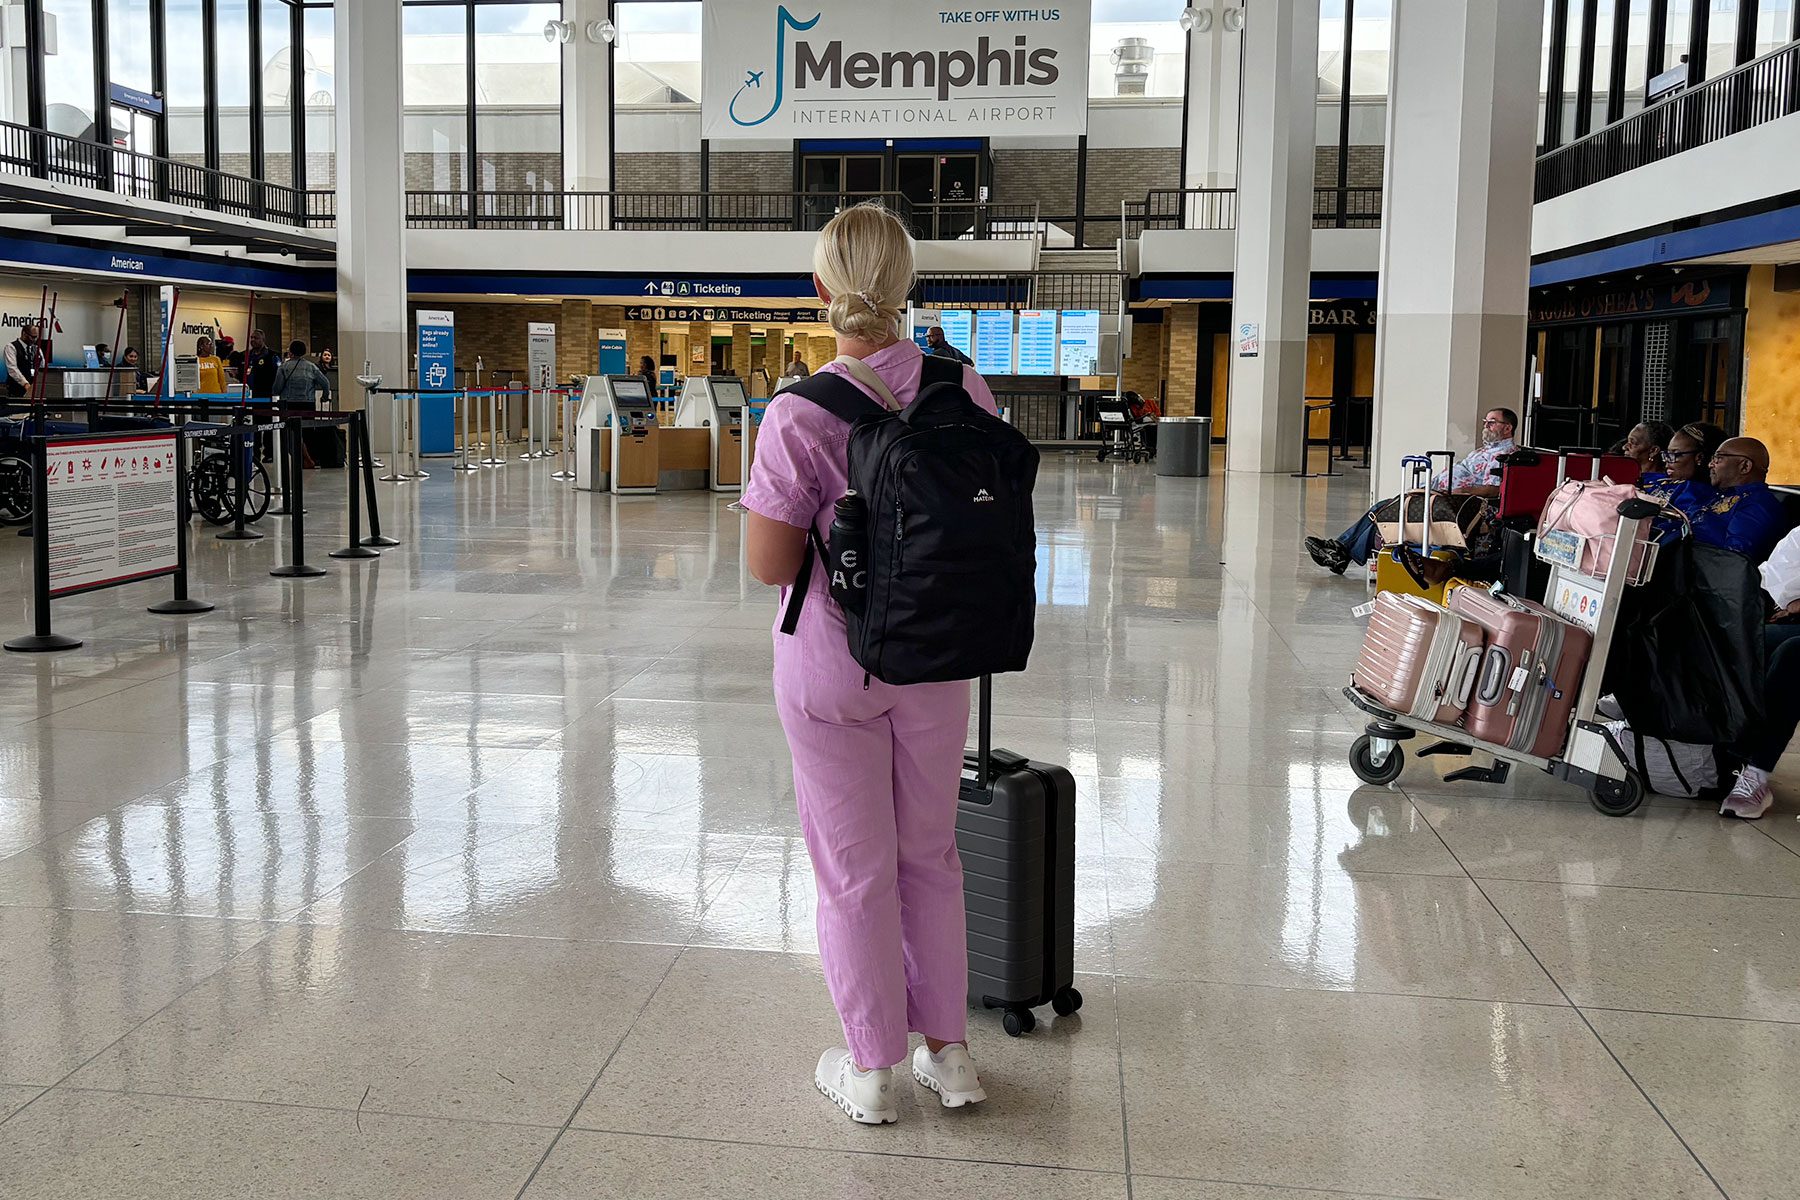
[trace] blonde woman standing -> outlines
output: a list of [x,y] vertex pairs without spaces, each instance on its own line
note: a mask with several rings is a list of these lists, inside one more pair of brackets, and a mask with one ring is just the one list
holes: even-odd
[[[910,1032],[925,1038],[911,1059],[913,1076],[951,1108],[986,1099],[967,1049],[967,951],[961,863],[955,846],[955,818],[971,700],[967,682],[890,685],[868,676],[849,654],[844,613],[830,598],[825,571],[813,571],[793,636],[775,633],[774,695],[792,755],[798,807],[818,889],[817,928],[825,978],[843,1025],[846,1045],[825,1050],[815,1070],[816,1087],[858,1123],[881,1124],[898,1120],[893,1068],[906,1060]],[[841,374],[877,403],[894,410],[909,404],[925,380],[958,380],[978,405],[994,412],[992,392],[972,368],[926,357],[899,329],[915,271],[912,240],[897,218],[875,204],[846,209],[823,228],[814,253],[814,283],[837,338],[838,358],[819,372]],[[771,400],[759,432],[757,458],[741,503],[747,511],[746,555],[757,579],[782,588],[784,611],[806,553],[809,528],[826,536],[837,502],[848,486],[849,425],[801,395],[782,393]]]

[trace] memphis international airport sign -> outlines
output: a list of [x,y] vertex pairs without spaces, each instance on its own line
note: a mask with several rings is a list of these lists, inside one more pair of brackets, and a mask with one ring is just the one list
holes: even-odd
[[1052,7],[974,7],[906,0],[866,3],[841,0],[710,0],[702,6],[703,138],[718,140],[860,137],[903,138],[1012,135],[1070,136],[1086,131],[1091,6],[1089,0]]

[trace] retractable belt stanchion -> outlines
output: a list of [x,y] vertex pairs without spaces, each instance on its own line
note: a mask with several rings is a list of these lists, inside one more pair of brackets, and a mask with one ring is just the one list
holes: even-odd
[[571,481],[575,479],[574,461],[575,445],[574,438],[576,407],[576,402],[565,393],[562,403],[562,424],[560,432],[560,462],[558,470],[552,473],[552,479]]
[[481,470],[479,463],[470,462],[468,453],[470,440],[469,410],[474,398],[466,391],[452,393],[452,403],[457,404],[460,410],[460,437],[458,458],[452,467],[453,471],[464,472]]
[[1322,476],[1329,477],[1337,477],[1340,473],[1335,470],[1329,440],[1326,447],[1327,471],[1320,473],[1310,471],[1309,459],[1310,451],[1310,423],[1312,415],[1319,411],[1331,411],[1335,406],[1335,401],[1328,400],[1303,405],[1303,418],[1301,426],[1299,471],[1292,473],[1291,478],[1304,479]]
[[6,650],[26,653],[47,652],[78,648],[84,643],[78,638],[54,633],[51,625],[50,562],[47,468],[49,447],[42,436],[45,426],[40,416],[34,424],[39,436],[33,438],[31,454],[33,482],[32,514],[31,518],[34,633],[3,643]]
[[360,447],[360,473],[368,510],[369,535],[362,539],[362,545],[376,547],[387,547],[400,545],[399,540],[382,534],[379,517],[379,504],[375,488],[374,461],[370,447],[370,438],[366,413],[351,413],[353,444]]
[[[329,552],[329,557],[337,559],[365,559],[381,557],[378,551],[370,547],[362,535],[361,508],[362,479],[355,464],[352,460],[347,471],[347,505],[348,541],[344,547]],[[353,447],[357,444],[354,427],[346,441]]]
[[217,540],[249,541],[263,539],[262,532],[246,529],[245,518],[248,488],[248,460],[254,452],[256,434],[249,424],[250,416],[247,405],[242,406],[227,434],[228,452],[231,456],[230,475],[234,491],[232,528],[216,535]]
[[178,435],[175,459],[176,477],[177,537],[176,541],[177,569],[173,577],[173,598],[146,607],[148,612],[161,615],[190,615],[212,611],[215,605],[190,596],[188,570],[189,552],[188,548],[190,512],[186,455],[186,443],[190,440],[184,435]]
[[[379,477],[380,482],[402,483],[409,482],[411,478],[403,471],[403,431],[402,408],[404,402],[400,391],[387,393],[389,400],[390,434],[390,454],[395,460],[390,472]],[[379,385],[376,389],[371,389],[370,396],[376,394]]]
[[409,408],[412,419],[412,435],[407,447],[411,470],[403,473],[404,477],[410,480],[428,479],[431,475],[420,466],[420,427],[422,419],[421,407],[422,401],[420,393],[415,391],[409,394]]
[[284,419],[281,426],[282,448],[289,461],[288,473],[291,479],[290,562],[269,572],[271,576],[282,578],[310,578],[322,576],[328,573],[322,568],[305,562],[303,475],[301,467],[301,423],[299,419]]
[[519,456],[520,461],[534,460],[545,455],[538,447],[545,445],[541,436],[539,413],[543,392],[536,388],[529,388],[522,394],[525,407],[525,449]]
[[[373,416],[373,398],[382,381],[382,376],[373,372],[372,360],[365,360],[363,372],[356,380],[365,388],[364,421]],[[371,458],[371,465],[378,469],[385,469],[385,463]]]
[[488,395],[489,444],[487,455],[481,461],[483,466],[496,467],[506,465],[507,460],[501,455],[500,436],[500,425],[504,413],[500,392],[489,390]]

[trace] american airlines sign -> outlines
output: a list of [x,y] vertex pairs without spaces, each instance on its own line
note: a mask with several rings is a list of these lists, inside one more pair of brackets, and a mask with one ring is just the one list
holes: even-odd
[[1068,136],[1086,131],[1091,0],[1053,6],[980,8],[906,0],[859,4],[838,0],[710,0],[702,6],[703,136],[713,140],[837,137]]

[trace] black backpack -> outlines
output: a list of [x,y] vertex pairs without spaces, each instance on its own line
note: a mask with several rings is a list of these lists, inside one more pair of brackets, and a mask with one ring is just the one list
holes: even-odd
[[[866,505],[866,540],[858,560],[867,564],[866,586],[844,604],[850,653],[869,675],[893,685],[960,680],[1025,669],[1034,636],[1036,555],[1032,499],[1039,453],[1019,431],[975,403],[962,385],[962,365],[926,356],[918,396],[900,412],[890,412],[841,375],[820,372],[785,389],[825,409],[853,427],[848,447],[849,483]],[[808,549],[780,629],[789,635],[795,630],[816,560],[828,556],[815,528],[809,527]]]

